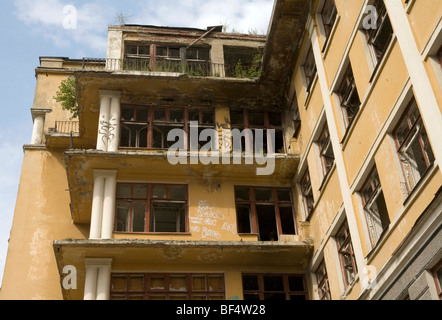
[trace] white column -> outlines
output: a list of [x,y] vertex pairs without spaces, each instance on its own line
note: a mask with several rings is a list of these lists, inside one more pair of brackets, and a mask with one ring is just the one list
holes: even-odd
[[33,130],[32,133],[31,144],[34,145],[42,144],[43,140],[44,121],[44,117],[43,115],[39,115],[34,118]]
[[416,100],[420,108],[420,112],[427,131],[434,155],[441,171],[442,169],[442,116],[426,70],[423,62],[424,58],[419,51],[404,8],[401,0],[389,0],[384,2],[388,12],[391,23],[397,38],[398,43],[401,49],[404,59],[413,87]]
[[122,98],[118,95],[116,95],[111,98],[111,102],[109,122],[112,129],[111,134],[109,138],[108,151],[111,152],[115,152],[118,150],[120,134],[120,127],[121,107],[120,103]]
[[86,264],[86,272],[85,283],[84,296],[84,300],[96,300],[97,283],[98,275],[98,267],[94,265],[87,265],[87,262]]
[[97,291],[96,300],[109,300],[110,298],[111,273],[111,268],[110,264],[106,264],[106,265],[99,266],[98,271]]
[[97,142],[97,150],[102,151],[107,151],[108,145],[108,133],[110,108],[111,98],[109,95],[101,95],[100,102],[100,111],[98,127]]
[[112,259],[108,258],[86,258],[86,273],[84,295],[84,300],[109,300],[110,296],[111,272]]
[[112,239],[112,237],[114,226],[115,207],[116,187],[116,171],[112,171],[107,173],[105,180],[104,194],[103,209],[103,215],[101,233],[101,239]]
[[360,236],[355,213],[353,206],[345,163],[340,143],[337,126],[333,111],[332,103],[327,82],[325,68],[322,60],[322,56],[317,33],[313,20],[311,20],[310,30],[311,42],[317,68],[318,78],[322,95],[327,122],[331,141],[335,158],[336,167],[340,184],[347,220],[351,237],[360,278],[362,279],[362,272],[366,264],[362,248],[361,238]]
[[103,175],[99,171],[94,173],[94,187],[92,205],[91,221],[90,230],[90,234],[89,239],[101,239],[102,220],[103,210],[103,203],[104,193],[105,179]]

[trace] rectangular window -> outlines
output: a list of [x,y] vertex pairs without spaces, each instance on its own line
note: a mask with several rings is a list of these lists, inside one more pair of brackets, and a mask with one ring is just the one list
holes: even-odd
[[397,151],[399,155],[401,163],[407,184],[408,191],[411,192],[429,168],[434,163],[435,159],[417,104],[414,97],[393,133],[396,143]]
[[363,201],[364,211],[369,231],[370,239],[372,247],[375,247],[381,236],[384,230],[386,230],[390,224],[390,221],[384,197],[380,182],[378,173],[376,168],[374,168],[367,181],[361,191],[362,201]]
[[318,143],[321,161],[324,177],[326,177],[330,171],[334,163],[334,155],[327,124],[325,126],[319,138]]
[[373,5],[376,9],[377,15],[376,28],[364,29],[367,38],[367,42],[373,50],[374,55],[376,64],[381,61],[392,39],[393,35],[393,29],[385,6],[383,0],[375,0]]
[[112,274],[111,283],[111,300],[225,300],[225,283],[223,274],[216,274],[182,273],[176,274],[170,273],[151,273],[129,274],[117,274]]
[[309,172],[309,170],[307,169],[302,179],[300,184],[301,188],[301,192],[303,200],[303,202],[306,214],[306,218],[308,218],[312,213],[314,209],[314,201],[311,183]]
[[145,106],[122,105],[121,120],[120,148],[168,149],[178,140],[168,141],[168,134],[175,129],[180,129],[189,136],[190,128],[190,121],[197,121],[199,129],[198,134],[203,130],[207,128],[215,129],[215,113],[213,108],[192,108]]
[[346,128],[350,126],[359,111],[361,103],[356,86],[351,65],[350,63],[345,74],[337,93],[340,99],[341,109],[344,116],[344,120]]
[[244,300],[308,300],[308,294],[306,289],[304,277],[300,275],[261,274],[243,274],[242,279],[243,284]]
[[187,186],[183,185],[132,184],[121,183],[117,184],[115,232],[132,233],[146,233],[150,232],[171,233],[182,233],[187,231],[187,210],[188,203]]
[[322,23],[323,23],[325,34],[326,39],[328,40],[336,20],[337,16],[337,11],[336,7],[335,2],[334,0],[325,0],[321,12]]
[[318,285],[318,291],[320,300],[331,300],[331,297],[329,283],[326,267],[324,259],[318,268],[316,272],[317,281]]
[[[280,111],[254,111],[245,109],[243,110],[231,110],[230,113],[231,125],[232,129],[237,129],[245,134],[240,138],[242,143],[235,143],[235,139],[239,139],[232,133],[233,139],[233,151],[255,150],[255,152],[261,152],[258,148],[257,143],[261,145],[263,153],[285,153],[282,123],[282,116]],[[263,130],[263,141],[256,141],[257,139],[256,130],[259,129]],[[268,130],[274,130],[275,133],[274,142],[270,138]]]
[[348,287],[354,280],[357,273],[357,269],[352,242],[347,222],[346,221],[341,228],[336,236],[337,247],[341,266],[344,277],[345,287]]
[[235,187],[235,196],[238,234],[257,233],[260,241],[278,241],[278,237],[283,234],[292,235],[296,234],[294,214],[293,210],[292,191],[288,188],[245,187]]
[[306,91],[309,93],[311,90],[311,88],[317,72],[317,70],[314,57],[313,49],[310,45],[309,51],[308,49],[307,53],[303,66],[304,75],[306,84]]

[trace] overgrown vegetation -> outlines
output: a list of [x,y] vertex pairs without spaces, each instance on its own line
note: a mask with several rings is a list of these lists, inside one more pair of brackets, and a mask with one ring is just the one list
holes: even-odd
[[261,73],[262,54],[256,54],[253,59],[252,64],[251,66],[244,66],[243,67],[241,59],[240,61],[239,59],[235,67],[234,73],[234,77],[241,78],[256,78],[260,77]]
[[71,112],[71,120],[78,118],[79,111],[78,106],[76,99],[76,82],[75,77],[72,76],[67,79],[62,81],[59,87],[59,89],[54,97],[56,101],[61,103],[62,109]]

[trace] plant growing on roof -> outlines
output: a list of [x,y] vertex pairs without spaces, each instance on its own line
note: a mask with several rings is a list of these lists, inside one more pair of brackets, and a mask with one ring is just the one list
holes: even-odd
[[71,76],[70,77],[62,81],[59,87],[59,89],[54,97],[56,101],[61,103],[63,110],[68,110],[71,114],[71,120],[77,118],[79,111],[77,102],[76,97],[76,82],[75,77]]

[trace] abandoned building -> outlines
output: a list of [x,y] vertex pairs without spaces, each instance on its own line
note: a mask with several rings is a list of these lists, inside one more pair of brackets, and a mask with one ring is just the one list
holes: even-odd
[[[276,0],[267,35],[225,33],[219,25],[201,29],[133,25],[109,26],[106,58],[71,59],[60,57],[41,57],[36,72],[36,91],[32,109],[33,131],[30,144],[24,146],[24,159],[0,299],[131,300],[370,300],[441,299],[442,271],[441,196],[442,172],[442,1],[401,0]],[[75,79],[76,118],[54,98],[64,80]],[[184,132],[185,161],[172,164],[168,155],[176,141],[169,138],[175,132]],[[265,164],[273,166],[266,174],[256,174]],[[239,143],[232,143],[234,129],[241,133]],[[231,161],[234,154],[239,154],[239,161]],[[197,133],[197,144],[189,136]]]

